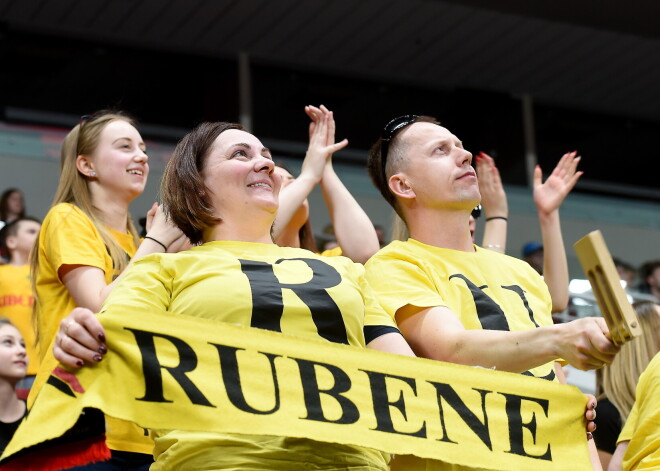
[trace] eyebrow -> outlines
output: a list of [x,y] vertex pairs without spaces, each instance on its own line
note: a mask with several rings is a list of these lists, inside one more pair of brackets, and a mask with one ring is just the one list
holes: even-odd
[[[121,140],[129,140],[127,141],[133,142],[133,139],[129,137],[122,137],[115,139],[112,143],[113,145],[117,142]],[[138,146],[142,146],[142,150],[146,149],[146,145],[143,140],[138,143]]]
[[439,144],[441,144],[449,142],[453,143],[455,146],[463,148],[463,142],[460,140],[456,138],[447,137],[443,137],[433,141],[432,146],[434,147],[438,145]]
[[[250,144],[244,143],[238,143],[236,144],[235,144],[231,147],[242,147],[247,149],[251,151],[252,147]],[[271,152],[269,148],[265,147],[264,147],[261,149],[261,153],[267,153],[271,156]]]

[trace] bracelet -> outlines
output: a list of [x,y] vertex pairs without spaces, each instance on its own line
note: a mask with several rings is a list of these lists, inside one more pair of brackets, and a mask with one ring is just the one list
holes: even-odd
[[501,249],[503,248],[503,246],[498,244],[489,244],[485,245],[486,248],[490,248]]
[[165,251],[167,251],[168,248],[163,243],[156,239],[147,235],[143,237],[145,238],[143,239],[149,239],[155,242],[161,246],[162,246]]
[[499,219],[501,220],[508,221],[508,218],[503,216],[495,216],[491,217],[487,217],[486,219],[486,222],[493,220]]

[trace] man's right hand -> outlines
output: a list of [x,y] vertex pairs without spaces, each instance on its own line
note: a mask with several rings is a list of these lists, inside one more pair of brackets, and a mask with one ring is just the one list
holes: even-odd
[[556,343],[558,357],[577,369],[586,370],[596,369],[611,363],[620,348],[613,343],[609,336],[609,330],[603,318],[594,318],[590,317],[580,319],[556,326],[560,335]]

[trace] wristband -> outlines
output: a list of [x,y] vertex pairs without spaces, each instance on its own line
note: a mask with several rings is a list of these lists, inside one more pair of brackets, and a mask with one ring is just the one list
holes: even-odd
[[163,243],[156,239],[147,235],[148,236],[144,236],[144,239],[148,239],[153,241],[162,246],[165,251],[167,251],[167,245],[166,247]]
[[508,218],[503,216],[495,216],[491,217],[487,217],[486,220],[487,222],[493,220],[499,219],[501,220],[508,221]]

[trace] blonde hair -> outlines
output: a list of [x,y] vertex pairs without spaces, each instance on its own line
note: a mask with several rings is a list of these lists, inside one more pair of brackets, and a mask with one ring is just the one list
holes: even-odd
[[653,358],[660,350],[660,316],[656,308],[657,304],[649,301],[641,301],[633,305],[637,313],[643,334],[629,342],[623,345],[611,364],[604,367],[601,374],[603,391],[608,399],[613,403],[619,412],[624,423],[634,403],[636,387],[639,377]]
[[[101,111],[91,116],[85,116],[66,136],[61,148],[60,177],[57,189],[53,201],[52,206],[62,203],[69,203],[74,205],[78,208],[92,221],[108,251],[112,261],[114,269],[121,273],[126,267],[128,262],[126,253],[103,222],[101,210],[93,205],[87,177],[77,170],[77,155],[90,155],[96,150],[103,130],[110,122],[118,120],[125,121],[135,127],[135,122],[128,116],[120,112]],[[37,238],[30,257],[32,290],[36,301],[36,275],[39,262],[39,236]],[[133,237],[136,247],[140,244],[139,236],[129,212],[126,223],[126,229]],[[37,302],[34,302],[33,322],[37,322],[35,318]]]

